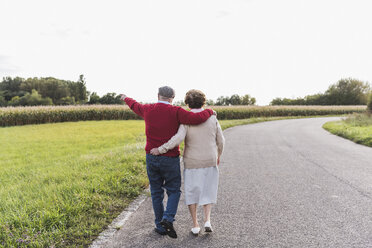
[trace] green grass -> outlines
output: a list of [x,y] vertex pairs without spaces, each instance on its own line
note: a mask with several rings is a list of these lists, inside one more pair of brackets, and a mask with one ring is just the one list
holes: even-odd
[[334,134],[353,141],[357,143],[372,147],[372,116],[367,114],[354,114],[343,120],[342,121],[328,122],[323,125],[323,128]]
[[74,246],[86,246],[119,212],[125,208],[132,199],[139,195],[148,184],[145,171],[143,151],[145,138],[143,121],[106,121],[98,122],[85,122],[50,124],[5,128],[0,128],[0,172],[0,246],[11,247],[22,246],[26,247]]
[[[148,184],[145,168],[144,144],[145,140],[143,121],[104,121],[70,122],[50,124],[20,126],[0,128],[0,247],[69,247],[86,246],[137,196],[142,193]],[[220,122],[223,129],[233,126],[279,119],[285,119],[289,117],[277,118],[255,118],[243,120],[224,120]]]

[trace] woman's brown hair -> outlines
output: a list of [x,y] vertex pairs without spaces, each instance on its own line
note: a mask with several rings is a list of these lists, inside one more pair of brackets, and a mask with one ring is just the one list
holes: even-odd
[[186,94],[184,102],[191,108],[200,108],[205,105],[206,101],[206,97],[204,93],[202,91],[194,89],[190,90],[186,93]]

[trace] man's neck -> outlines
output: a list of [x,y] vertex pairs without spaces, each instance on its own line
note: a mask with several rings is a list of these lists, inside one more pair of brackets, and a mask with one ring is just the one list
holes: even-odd
[[158,100],[158,103],[171,104],[170,102],[161,100]]

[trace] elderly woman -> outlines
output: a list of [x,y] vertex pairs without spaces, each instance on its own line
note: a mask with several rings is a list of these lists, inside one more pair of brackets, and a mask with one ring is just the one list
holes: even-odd
[[[204,226],[205,232],[212,232],[212,228],[210,219],[211,209],[211,204],[215,204],[217,200],[217,195],[219,175],[218,166],[224,145],[224,137],[217,118],[213,115],[204,123],[196,126],[180,125],[179,129],[176,135],[171,138],[168,142],[157,148],[151,149],[151,154],[156,155],[164,154],[169,150],[177,146],[185,139],[185,146],[183,155],[184,169],[184,183],[185,201],[189,208],[193,223],[193,227],[191,231],[194,235],[198,235],[200,231],[200,227],[197,218],[197,206],[202,205],[204,209]],[[206,101],[205,94],[198,90],[189,90],[185,97],[185,102],[193,112],[201,112]]]

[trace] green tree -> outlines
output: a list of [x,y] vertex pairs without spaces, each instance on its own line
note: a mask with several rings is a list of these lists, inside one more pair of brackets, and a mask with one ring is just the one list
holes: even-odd
[[13,97],[9,103],[9,105],[14,106],[28,106],[47,105],[52,105],[53,103],[51,99],[47,97],[45,98],[42,97],[36,90],[32,90],[32,93],[27,93],[23,96],[21,97],[17,96]]
[[77,101],[79,104],[83,104],[87,102],[88,96],[87,92],[86,83],[84,76],[85,75],[81,75],[80,74],[79,79],[76,83],[77,88],[78,90],[77,99],[75,95],[75,97]]
[[12,78],[10,77],[4,77],[2,82],[0,82],[0,91],[4,92],[3,93],[3,96],[6,101],[10,101],[14,96],[22,96],[26,94],[26,92],[22,90],[20,86],[21,86],[22,82],[24,82],[24,79],[19,77]]
[[[237,94],[233,94],[233,95],[229,97],[227,96],[222,96],[218,97],[214,105],[220,106],[237,105],[253,105],[256,103],[256,99],[248,94],[244,95],[245,96],[240,96]],[[212,102],[213,104],[213,101]]]
[[276,98],[271,101],[270,105],[306,105],[306,102],[304,98],[291,99],[289,98]]
[[14,96],[8,103],[9,106],[19,106],[20,104],[20,97],[18,96]]
[[208,99],[206,102],[207,107],[208,106],[212,106],[215,105],[214,101],[212,99]]
[[61,105],[73,105],[77,102],[75,102],[75,98],[73,95],[72,97],[68,96],[69,97],[64,97],[58,100],[60,106]]
[[319,93],[317,94],[305,96],[304,101],[306,106],[307,105],[327,105],[327,97],[326,95],[322,93]]
[[241,97],[241,105],[254,105],[256,103],[256,99],[253,97],[252,97],[248,94],[247,94]]
[[219,97],[218,97],[216,102],[215,105],[220,106],[229,105],[230,101],[230,98],[228,97],[221,96]]
[[52,77],[42,78],[38,78],[29,78],[21,84],[21,89],[32,94],[32,90],[36,90],[42,97],[48,97],[52,99],[53,103],[57,105],[63,104],[66,102],[60,99],[72,96],[71,95],[71,92],[69,87],[70,81],[61,80]]
[[88,105],[89,104],[99,104],[100,102],[100,98],[96,92],[92,92],[89,97]]
[[235,94],[231,96],[229,100],[229,104],[234,105],[241,105],[242,101],[241,97],[237,94]]
[[3,94],[5,93],[2,91],[0,91],[0,107],[4,107],[7,106],[7,102],[4,97]]
[[270,105],[285,105],[283,103],[283,99],[278,97],[276,98],[274,98],[270,103]]
[[367,107],[368,107],[369,112],[372,112],[372,90],[369,94]]
[[99,100],[101,104],[122,104],[120,105],[124,104],[124,102],[120,100],[120,95],[116,95],[116,93],[108,93],[106,94],[99,99],[101,100]]
[[371,89],[369,83],[363,82],[356,79],[349,78],[347,79],[343,79],[339,80],[336,84],[331,85],[325,93],[327,96],[327,104],[332,105],[366,105],[367,101],[368,95]]

